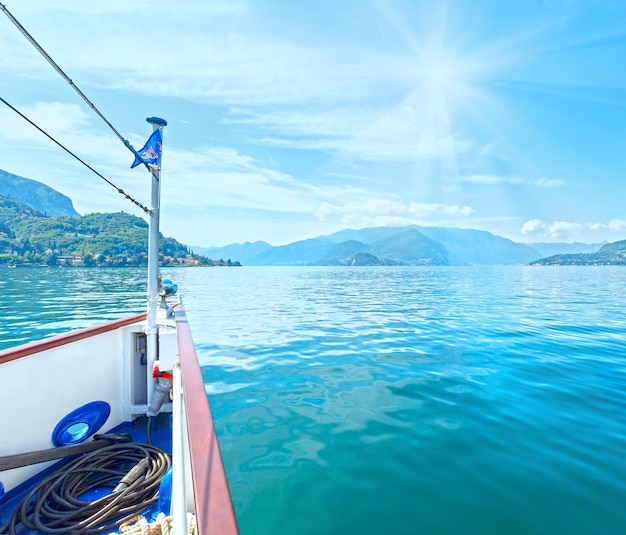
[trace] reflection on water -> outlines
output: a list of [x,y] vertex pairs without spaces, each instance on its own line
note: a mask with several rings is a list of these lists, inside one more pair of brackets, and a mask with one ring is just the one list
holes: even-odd
[[[187,309],[219,435],[242,534],[443,533],[626,533],[626,456],[626,338],[622,299],[626,271],[621,268],[539,268],[515,267],[420,268],[241,268],[163,270],[177,283]],[[14,270],[0,285],[9,308],[1,327],[3,344],[123,315],[127,306],[135,313],[144,309],[145,276],[141,270]]]
[[614,474],[626,472],[626,395],[625,324],[619,297],[626,280],[626,272],[609,268],[560,270],[517,268],[437,268],[333,269],[250,268],[251,273],[215,272],[207,291],[211,301],[195,305],[201,311],[195,333],[207,383],[215,382],[210,392],[242,533],[616,533],[626,529],[626,519],[621,505],[626,497],[626,482]]
[[5,305],[3,320],[0,324],[0,350],[36,339],[42,338],[114,319],[145,310],[147,286],[145,270],[124,268],[118,269],[26,268],[0,269],[0,293]]

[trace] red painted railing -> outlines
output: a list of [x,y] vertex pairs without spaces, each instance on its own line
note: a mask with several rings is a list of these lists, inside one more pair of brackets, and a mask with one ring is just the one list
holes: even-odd
[[[239,533],[233,506],[206,392],[191,333],[184,308],[179,304],[175,309],[175,316],[186,410],[195,501],[197,532],[201,535],[235,535]],[[46,339],[29,343],[0,351],[0,364],[21,358],[114,330],[146,319],[146,314],[142,313],[95,326],[62,334]]]
[[34,354],[43,351],[59,347],[100,334],[114,330],[124,326],[144,320],[146,317],[146,312],[134,315],[83,329],[61,334],[53,337],[28,343],[18,346],[0,351],[0,364]]
[[217,438],[199,363],[184,308],[179,304],[175,309],[175,314],[182,379],[190,447],[191,465],[195,498],[197,532],[201,535],[227,535],[239,533]]

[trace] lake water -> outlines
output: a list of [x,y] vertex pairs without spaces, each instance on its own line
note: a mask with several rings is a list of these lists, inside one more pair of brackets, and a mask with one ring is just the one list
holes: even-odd
[[[626,286],[626,269],[618,267],[375,267],[365,268],[247,267],[235,268],[164,269],[163,274],[177,282],[190,318],[242,534],[487,534],[626,534],[626,316],[623,303]],[[5,304],[0,330],[0,348],[90,324],[109,319],[144,310],[145,272],[132,269],[16,269],[0,269],[0,291]]]

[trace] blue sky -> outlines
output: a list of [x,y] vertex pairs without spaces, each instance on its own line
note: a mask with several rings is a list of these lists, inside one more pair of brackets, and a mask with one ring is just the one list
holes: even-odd
[[[110,121],[138,150],[152,132],[146,116],[165,117],[161,220],[162,232],[192,246],[207,246],[262,240],[278,245],[350,228],[412,224],[480,229],[521,242],[626,240],[626,2],[582,0],[509,1],[453,0],[309,0],[142,1],[1,0]],[[134,157],[4,16],[0,13],[0,95],[122,189],[149,205],[149,174],[142,168],[129,169]],[[70,197],[79,213],[124,211],[142,215],[134,206],[0,103],[0,169],[45,183]]]

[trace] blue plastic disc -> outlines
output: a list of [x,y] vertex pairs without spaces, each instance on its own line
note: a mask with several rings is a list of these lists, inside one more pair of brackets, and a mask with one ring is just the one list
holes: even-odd
[[94,401],[79,407],[62,418],[56,426],[52,434],[52,441],[55,446],[63,446],[75,444],[82,442],[97,432],[104,424],[110,415],[111,409],[109,404],[103,401]]

